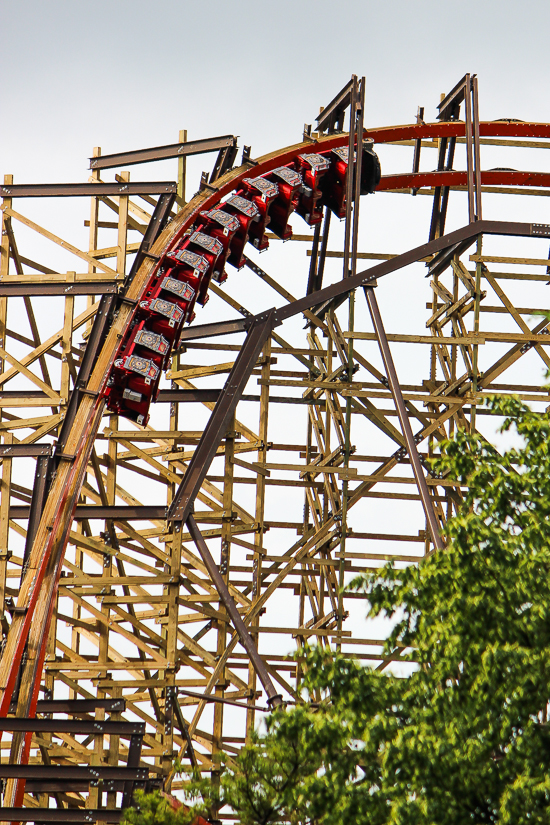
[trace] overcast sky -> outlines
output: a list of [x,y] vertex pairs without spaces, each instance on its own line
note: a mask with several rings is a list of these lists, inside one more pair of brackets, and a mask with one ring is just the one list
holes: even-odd
[[[5,0],[1,5],[2,59],[0,173],[14,173],[16,182],[86,180],[87,158],[96,144],[106,153],[175,141],[181,128],[187,128],[192,138],[233,132],[252,145],[255,155],[297,140],[304,120],[310,122],[353,73],[368,75],[366,125],[411,122],[419,104],[426,107],[426,118],[434,119],[440,92],[449,90],[466,71],[479,74],[482,117],[550,120],[547,59],[550,5],[542,0],[526,0],[522,4],[492,0],[463,0],[452,4],[446,0],[388,0],[380,4],[368,0],[251,2],[246,0],[200,2],[184,0],[75,0]],[[158,174],[158,167],[144,167],[142,177]]]

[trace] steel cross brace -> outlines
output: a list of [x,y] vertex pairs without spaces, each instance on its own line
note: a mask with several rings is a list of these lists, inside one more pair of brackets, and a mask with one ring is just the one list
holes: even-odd
[[269,706],[273,708],[282,704],[282,697],[275,688],[266,667],[250,634],[246,627],[226,584],[192,515],[189,515],[186,523],[192,538],[200,554],[210,576],[229,615],[241,642],[249,656],[253,666],[266,692]]
[[192,458],[168,512],[168,521],[187,522],[189,516],[192,512],[195,499],[205,478],[220,442],[226,432],[230,420],[240,399],[256,363],[258,357],[273,328],[274,323],[275,309],[271,309],[252,318],[246,339],[240,351]]
[[185,521],[210,576],[229,615],[241,642],[248,654],[268,697],[268,703],[272,708],[282,704],[282,697],[275,688],[257,648],[240,615],[228,588],[192,515],[193,505],[217,450],[218,446],[226,431],[261,351],[273,328],[274,309],[253,318],[248,334],[191,460],[168,513],[168,520],[179,522],[179,530]]
[[444,544],[440,535],[436,514],[423,471],[417,446],[412,431],[388,341],[385,331],[374,289],[374,285],[364,287],[364,290],[384,365],[388,382],[395,404],[410,460],[433,543],[438,550],[443,548]]

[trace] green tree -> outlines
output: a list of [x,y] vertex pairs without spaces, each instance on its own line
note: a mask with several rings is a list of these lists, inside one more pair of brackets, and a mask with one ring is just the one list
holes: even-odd
[[550,685],[550,415],[535,413],[515,399],[491,399],[491,412],[504,416],[503,432],[515,428],[522,444],[501,454],[482,438],[462,431],[444,445],[434,469],[469,486],[460,513],[447,523],[447,548],[404,570],[391,565],[350,585],[365,592],[369,617],[389,616],[396,622],[386,644],[386,655],[401,651],[401,658],[413,662],[411,675],[404,679],[363,666],[319,646],[306,652],[305,703],[270,715],[266,731],[225,768],[216,800],[208,783],[189,786],[191,793],[201,793],[206,807],[215,802],[232,806],[243,825],[265,825],[282,820],[327,825],[460,825],[550,823],[550,731],[547,720]]

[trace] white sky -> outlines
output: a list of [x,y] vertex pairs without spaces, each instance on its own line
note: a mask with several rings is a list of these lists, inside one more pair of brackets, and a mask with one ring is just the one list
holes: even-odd
[[[2,57],[0,173],[14,173],[16,182],[86,180],[87,158],[95,144],[108,153],[176,141],[182,127],[194,138],[227,133],[240,134],[256,155],[297,140],[304,121],[310,122],[353,73],[368,75],[366,125],[411,122],[419,105],[426,105],[426,117],[433,120],[440,92],[449,90],[467,71],[479,73],[482,117],[550,120],[546,59],[550,6],[541,0],[527,0],[521,4],[491,0],[463,0],[459,3],[401,0],[375,4],[369,0],[252,2],[245,0],[199,2],[184,0],[96,0],[92,3],[85,0],[5,0],[1,5]],[[150,166],[138,174],[158,176],[158,167]]]

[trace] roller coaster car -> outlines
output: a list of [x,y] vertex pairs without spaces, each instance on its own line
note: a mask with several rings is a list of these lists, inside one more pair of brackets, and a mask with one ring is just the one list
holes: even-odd
[[187,243],[186,248],[205,258],[209,264],[208,271],[203,275],[197,288],[197,301],[204,306],[208,300],[208,289],[211,277],[220,282],[224,281],[224,273],[225,257],[223,254],[223,246],[220,240],[200,231],[195,231],[186,238]]
[[153,361],[137,355],[133,355],[128,357],[116,359],[113,372],[108,382],[107,393],[107,407],[110,412],[123,415],[141,425],[145,425],[149,418],[149,410],[152,398],[156,396],[160,375],[160,371]]
[[242,194],[256,205],[259,211],[259,220],[250,224],[249,231],[249,239],[259,252],[267,249],[269,245],[269,241],[265,236],[266,228],[270,221],[269,209],[272,203],[279,193],[279,188],[276,184],[262,177],[255,178],[244,178],[243,184]]
[[[170,355],[170,341],[161,334],[154,332],[148,328],[148,320],[144,319],[137,322],[130,330],[129,334],[117,353],[117,359],[114,365],[116,369],[127,370],[126,364],[118,364],[118,360],[126,361],[134,355],[150,360],[161,371]],[[151,381],[145,380],[145,384],[150,386]],[[146,380],[150,376],[145,376]],[[130,371],[134,371],[132,367]]]
[[215,270],[212,276],[217,282],[222,283],[228,278],[225,272],[225,264],[230,252],[232,240],[235,234],[240,229],[240,224],[236,217],[222,209],[214,208],[208,211],[204,211],[199,214],[206,221],[202,228],[203,232],[207,235],[218,240],[222,246],[222,253],[216,264]]
[[248,240],[252,223],[260,221],[261,215],[259,208],[255,203],[248,199],[239,195],[234,195],[227,200],[223,205],[239,223],[239,228],[233,237],[228,262],[240,270],[245,265],[244,256],[244,249]]
[[309,226],[314,226],[322,220],[323,212],[321,200],[323,195],[321,183],[331,164],[329,158],[315,153],[299,155],[296,160],[297,167],[302,174],[303,180],[302,190],[296,210],[297,214],[301,215]]
[[289,240],[292,236],[292,228],[288,223],[288,219],[297,206],[299,201],[302,184],[302,178],[296,170],[285,166],[281,166],[272,171],[265,179],[276,183],[279,191],[277,197],[273,200],[269,209],[269,215],[270,221],[269,226],[271,231],[283,240]]
[[150,319],[143,319],[134,324],[117,354],[110,379],[110,391],[108,399],[108,406],[111,411],[119,412],[141,424],[146,423],[150,401],[156,396],[161,372],[170,356],[171,342],[161,334],[151,330],[148,325]]
[[[346,195],[349,151],[347,147],[333,149],[329,155],[331,162],[330,169],[322,180],[321,187],[323,192],[322,203],[330,209],[340,219],[344,218],[346,213]],[[371,138],[363,142],[361,173],[361,195],[373,193],[380,180],[381,174],[379,159],[373,149],[373,142]]]
[[332,150],[329,156],[331,162],[330,169],[323,178],[321,187],[323,192],[322,203],[334,213],[340,219],[344,218],[346,214],[346,193],[349,149],[346,147],[340,147]]
[[[172,344],[184,321],[186,313],[180,304],[158,297],[142,300],[139,305],[140,315],[148,319],[147,327],[154,332],[165,336],[169,341]],[[185,302],[188,306],[189,302]]]
[[365,139],[363,143],[361,178],[361,195],[369,194],[373,193],[380,182],[381,178],[381,166],[378,156],[374,150],[374,141],[371,139]]
[[149,419],[149,411],[151,400],[151,394],[140,392],[128,386],[118,386],[112,388],[107,400],[107,406],[110,412],[121,415],[141,425],[146,425]]
[[[211,265],[206,258],[186,249],[181,249],[167,255],[165,261],[168,266],[160,268],[151,279],[144,293],[144,299],[163,299],[176,304],[183,311],[183,321],[190,322],[198,290],[203,280],[208,274]],[[177,327],[179,319],[174,322]],[[176,318],[177,314],[171,318]]]

